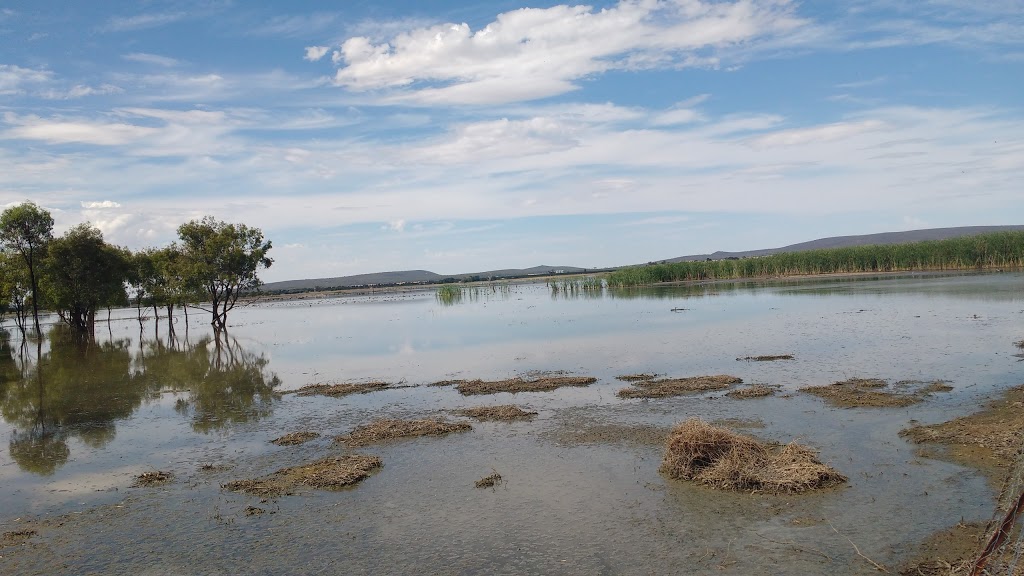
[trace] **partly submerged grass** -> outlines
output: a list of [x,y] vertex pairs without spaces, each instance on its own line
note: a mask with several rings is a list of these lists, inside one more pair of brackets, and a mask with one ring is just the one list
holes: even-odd
[[951,391],[952,387],[942,381],[927,382],[913,381],[901,381],[891,388],[886,380],[853,378],[844,381],[836,382],[830,385],[816,386],[801,388],[800,391],[820,397],[831,405],[844,408],[863,407],[905,407],[919,403],[933,393]]
[[162,471],[152,471],[150,472],[146,472],[136,476],[135,481],[132,486],[135,487],[149,487],[162,485],[171,482],[174,473]]
[[381,458],[374,456],[353,454],[351,455],[328,457],[308,464],[280,469],[269,476],[261,479],[232,481],[221,486],[227,490],[238,491],[265,498],[291,494],[300,486],[324,489],[339,488],[355,484],[365,479],[375,470],[382,466]]
[[726,393],[726,396],[737,399],[749,399],[770,396],[775,394],[776,390],[774,387],[765,385],[754,385],[736,389]]
[[455,385],[457,390],[464,395],[478,395],[493,394],[503,392],[513,393],[526,392],[542,392],[554,390],[561,387],[578,387],[587,386],[597,381],[595,377],[565,376],[550,376],[531,379],[525,379],[520,377],[495,381],[473,380],[449,380],[435,383],[431,386]]
[[634,374],[629,374],[617,376],[616,375],[616,379],[627,382],[633,382],[654,380],[659,375],[651,373],[638,373]]
[[767,355],[749,356],[736,359],[739,361],[751,361],[762,362],[782,360],[789,360],[794,359],[794,356],[790,354],[784,354],[780,355]]
[[435,419],[406,420],[394,419],[379,419],[365,425],[358,426],[348,434],[336,437],[335,442],[341,443],[351,446],[361,446],[407,438],[427,436],[442,436],[451,433],[471,430],[473,426],[464,422],[451,422]]
[[311,431],[300,431],[287,434],[270,441],[272,443],[281,446],[290,446],[299,445],[314,439],[320,437],[319,433]]
[[474,482],[476,488],[490,488],[499,485],[503,482],[502,476],[498,472],[494,471],[493,473]]
[[514,405],[500,405],[496,406],[490,406],[467,408],[456,411],[461,415],[484,421],[491,420],[504,421],[530,420],[539,413],[525,411]]
[[634,382],[632,387],[619,390],[617,394],[622,398],[659,398],[686,394],[699,393],[726,389],[735,384],[742,383],[742,379],[734,376],[724,375],[714,375],[683,378],[638,381]]
[[389,388],[392,384],[385,382],[369,382],[365,383],[318,384],[304,386],[296,391],[297,396],[305,396],[320,395],[334,397],[340,397],[352,394],[364,394]]
[[719,489],[767,493],[798,493],[835,486],[846,482],[847,478],[832,468],[820,462],[811,449],[794,443],[781,447],[768,445],[724,428],[716,427],[700,419],[690,418],[673,429],[660,470],[675,479],[688,480]]

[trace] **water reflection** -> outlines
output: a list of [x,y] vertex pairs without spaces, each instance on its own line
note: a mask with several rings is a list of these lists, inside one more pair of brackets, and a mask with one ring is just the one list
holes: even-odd
[[269,414],[281,379],[267,370],[268,358],[245,350],[231,336],[205,337],[193,343],[174,339],[140,341],[136,349],[129,338],[97,342],[72,337],[62,325],[50,332],[47,349],[39,340],[32,349],[23,345],[16,354],[7,333],[0,333],[0,414],[12,427],[8,453],[23,471],[50,476],[70,458],[69,440],[76,439],[89,447],[102,448],[116,438],[116,421],[128,418],[144,403],[157,399],[164,390],[180,394],[175,410],[190,419],[194,431],[209,432],[231,424],[263,418]]

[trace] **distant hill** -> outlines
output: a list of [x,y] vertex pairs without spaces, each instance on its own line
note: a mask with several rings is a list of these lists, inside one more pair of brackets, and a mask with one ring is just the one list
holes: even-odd
[[568,266],[547,266],[543,265],[525,269],[506,269],[481,272],[444,275],[424,270],[393,271],[340,277],[295,280],[267,283],[261,289],[266,292],[283,292],[347,288],[367,286],[439,283],[444,281],[481,280],[524,277],[553,274],[582,272],[587,269]]
[[857,246],[895,244],[969,236],[1002,231],[1024,231],[1024,225],[1006,225],[1004,226],[981,226],[946,228],[940,228],[850,236],[829,237],[777,248],[762,249],[739,252],[725,252],[719,251],[709,254],[683,256],[664,260],[664,262],[674,262],[704,260],[708,259],[717,260],[731,258],[740,258],[762,256],[778,253]]

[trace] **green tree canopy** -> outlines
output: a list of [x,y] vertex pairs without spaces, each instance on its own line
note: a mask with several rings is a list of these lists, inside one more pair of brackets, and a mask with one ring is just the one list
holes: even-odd
[[53,219],[50,213],[30,201],[7,209],[0,215],[0,241],[6,250],[20,255],[28,269],[29,281],[32,294],[32,306],[36,334],[41,335],[38,310],[39,304],[39,264],[46,253],[47,245],[52,239]]

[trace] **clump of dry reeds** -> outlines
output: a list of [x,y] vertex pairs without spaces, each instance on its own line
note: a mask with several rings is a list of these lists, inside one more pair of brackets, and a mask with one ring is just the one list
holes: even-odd
[[494,471],[493,473],[478,480],[475,483],[476,488],[490,488],[501,484],[503,480],[501,476],[498,472]]
[[363,394],[385,389],[392,385],[386,382],[370,382],[366,383],[317,384],[302,387],[297,390],[295,395],[304,396],[320,395],[334,397],[341,397],[356,393]]
[[733,390],[725,394],[726,396],[737,399],[749,399],[770,396],[775,394],[776,388],[765,385],[753,385]]
[[473,426],[464,422],[451,422],[435,419],[404,420],[398,419],[379,419],[368,424],[359,426],[352,430],[349,434],[336,437],[334,441],[351,446],[362,446],[375,443],[391,441],[404,438],[428,436],[441,436],[451,433],[471,430]]
[[[904,407],[919,403],[933,393],[951,391],[953,388],[943,381],[937,380],[930,383],[912,380],[899,381],[891,388],[886,380],[871,378],[872,379],[853,378],[828,385],[805,387],[799,391],[819,396],[831,405],[844,408],[859,407]],[[892,388],[911,389],[910,391],[896,391]]]
[[707,376],[641,381],[634,382],[631,388],[625,388],[618,391],[618,396],[622,398],[658,398],[685,394],[706,392],[726,389],[735,384],[742,383],[742,379],[734,376],[724,375]]
[[467,380],[455,381],[457,390],[464,395],[480,395],[504,392],[514,393],[525,392],[544,392],[567,386],[578,387],[587,386],[597,381],[595,377],[565,376],[550,376],[527,380],[520,377],[503,380],[492,381],[476,380]]
[[623,381],[630,382],[645,381],[654,380],[659,375],[651,373],[638,373],[634,374],[631,374],[616,376],[616,379]]
[[764,362],[782,360],[789,360],[794,359],[794,356],[790,354],[784,354],[780,355],[767,355],[749,356],[736,359],[739,361],[749,361]]
[[133,487],[148,487],[160,485],[170,482],[173,476],[172,472],[158,471],[149,471],[136,476]]
[[232,481],[221,486],[227,490],[238,491],[265,498],[293,494],[298,485],[324,489],[339,488],[355,484],[365,479],[375,470],[382,466],[381,458],[373,456],[353,454],[343,456],[329,457],[304,465],[280,469],[267,477],[260,479]]
[[320,437],[320,433],[309,431],[300,431],[296,432],[290,433],[272,440],[271,443],[281,446],[290,446],[299,445],[314,439]]
[[474,418],[483,421],[493,420],[498,421],[506,421],[529,420],[539,413],[526,411],[514,405],[499,405],[497,406],[490,406],[466,408],[458,411],[460,415]]
[[846,477],[818,460],[812,450],[793,442],[781,448],[768,446],[756,440],[710,424],[699,419],[690,419],[675,427],[669,439],[666,452],[660,469],[672,478],[693,481],[719,489],[769,493],[799,493],[833,486],[847,482]]

